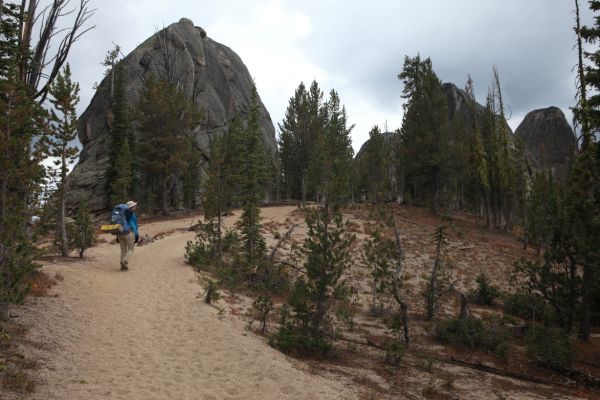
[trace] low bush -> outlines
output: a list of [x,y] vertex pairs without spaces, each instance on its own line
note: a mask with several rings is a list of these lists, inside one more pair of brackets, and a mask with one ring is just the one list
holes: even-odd
[[216,282],[210,279],[209,279],[206,284],[205,291],[205,296],[204,300],[206,304],[211,304],[215,301],[216,301],[220,298],[220,294],[218,290],[218,287]]
[[270,344],[281,351],[288,354],[305,355],[305,354],[326,356],[332,348],[331,342],[327,338],[311,335],[308,330],[296,325],[290,317],[290,312],[288,304],[284,304],[281,309],[280,329],[270,337]]
[[514,316],[524,319],[529,322],[538,323],[536,322],[549,323],[555,320],[554,313],[550,305],[540,296],[534,293],[519,292],[507,295],[504,298],[504,309],[505,313]]
[[76,219],[66,225],[68,241],[68,248],[77,250],[79,257],[83,258],[85,251],[96,243],[97,238],[94,225],[91,219],[88,205],[86,201],[82,201],[78,208]]
[[500,358],[505,359],[508,352],[508,343],[509,333],[500,320],[496,319],[492,319],[484,321],[474,317],[468,317],[461,319],[449,319],[438,322],[435,328],[435,335],[437,339],[443,342],[455,346],[463,346],[485,351],[491,351]]
[[217,229],[216,224],[212,221],[206,222],[199,222],[195,241],[187,241],[185,249],[185,259],[188,264],[199,270],[211,270],[216,259],[217,253],[216,245],[217,239]]
[[469,293],[469,297],[474,303],[488,306],[493,304],[494,300],[500,296],[500,291],[498,287],[491,285],[486,275],[481,273],[476,279],[477,284],[478,284],[477,288],[473,290]]
[[573,339],[558,328],[542,325],[538,325],[528,331],[526,336],[527,350],[527,354],[533,362],[547,368],[560,370],[569,366],[573,360],[574,352]]
[[397,340],[388,343],[385,347],[385,359],[386,363],[396,366],[400,364],[405,352],[405,346]]

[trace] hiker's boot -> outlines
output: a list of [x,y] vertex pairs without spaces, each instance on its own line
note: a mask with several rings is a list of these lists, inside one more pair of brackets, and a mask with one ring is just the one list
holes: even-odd
[[121,271],[127,271],[128,269],[128,267],[127,262],[123,261],[120,263],[121,267]]

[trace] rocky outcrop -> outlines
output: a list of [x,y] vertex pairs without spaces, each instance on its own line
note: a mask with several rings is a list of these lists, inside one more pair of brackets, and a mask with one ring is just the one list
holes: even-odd
[[[466,127],[470,127],[473,125],[472,116],[472,109],[474,108],[477,118],[481,119],[485,110],[484,106],[476,102],[472,105],[472,101],[464,90],[460,89],[453,83],[442,83],[442,90],[447,97],[448,111],[448,117],[451,122],[457,119]],[[359,160],[368,146],[369,141],[367,140],[361,147],[356,156]],[[393,135],[391,132],[385,132],[384,137],[386,143],[390,141]],[[504,121],[505,127],[509,133],[509,135],[512,139],[513,135],[512,130],[506,121]]]
[[[178,21],[153,35],[123,59],[125,88],[128,104],[132,105],[136,103],[139,90],[143,87],[145,78],[160,77],[177,83],[202,112],[203,120],[193,131],[196,141],[208,159],[210,155],[209,145],[211,137],[224,134],[234,116],[239,112],[244,120],[249,111],[252,86],[252,77],[239,56],[229,48],[209,38],[203,29],[194,25],[188,18]],[[110,80],[107,76],[99,86],[91,102],[79,119],[79,139],[83,146],[79,161],[70,176],[70,189],[67,202],[72,206],[84,198],[88,199],[92,211],[103,211],[106,206],[106,184],[104,176],[107,167],[111,140],[110,125],[112,118],[110,111]],[[274,127],[268,112],[259,99],[263,136],[268,147],[275,149],[276,145]]]
[[[482,119],[485,107],[477,102],[472,101],[464,90],[458,88],[454,83],[444,83],[442,86],[442,90],[447,97],[448,107],[448,112],[449,120],[452,121],[457,118],[466,126],[469,127],[473,126],[472,115],[471,111],[473,106],[478,120]],[[510,137],[514,136],[512,130],[505,119],[503,123]]]
[[[355,157],[356,159],[360,159],[363,157],[369,146],[370,140],[366,140],[360,148]],[[386,145],[390,145],[393,140],[394,136],[394,132],[384,132],[382,133],[384,142]]]
[[547,107],[549,108],[535,110],[528,113],[515,132],[515,136],[523,141],[526,149],[534,160],[532,167],[536,172],[549,171],[558,179],[564,181],[567,177],[576,152],[576,137],[563,112],[558,107]]

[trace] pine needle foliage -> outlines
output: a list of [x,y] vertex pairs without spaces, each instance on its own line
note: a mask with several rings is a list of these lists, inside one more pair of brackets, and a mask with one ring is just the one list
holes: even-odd
[[304,352],[324,355],[329,351],[336,334],[336,321],[349,321],[352,317],[350,303],[354,290],[343,276],[352,263],[348,250],[355,237],[345,233],[340,211],[331,211],[327,206],[322,209],[309,210],[306,217],[308,233],[301,251],[306,260],[304,264],[305,275],[300,277],[295,283],[290,298],[287,314],[283,315],[279,331],[273,336],[273,343],[285,352]]
[[79,257],[83,258],[86,250],[94,245],[96,241],[96,232],[95,227],[90,215],[88,202],[84,200],[80,202],[78,207],[76,217],[74,222],[67,225],[70,245],[69,247],[77,250]]
[[78,148],[72,144],[77,135],[77,121],[76,106],[79,100],[79,84],[72,82],[70,67],[68,63],[63,71],[57,75],[56,79],[50,87],[49,93],[52,106],[49,119],[51,134],[49,142],[50,146],[49,155],[56,158],[55,165],[56,169],[54,173],[57,177],[57,193],[59,197],[57,227],[60,250],[63,257],[68,255],[68,242],[65,219],[66,218],[65,199],[68,188],[68,169],[74,163],[79,152]]

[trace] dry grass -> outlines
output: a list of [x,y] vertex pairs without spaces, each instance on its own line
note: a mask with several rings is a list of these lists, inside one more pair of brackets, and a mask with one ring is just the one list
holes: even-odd
[[[404,392],[432,399],[452,399],[464,397],[461,387],[475,387],[474,396],[494,395],[489,392],[489,381],[494,379],[493,375],[487,377],[487,382],[481,379],[481,373],[465,367],[451,367],[443,360],[452,358],[476,360],[520,373],[525,368],[528,375],[543,377],[548,373],[530,364],[524,353],[522,344],[510,352],[511,361],[504,365],[491,354],[444,347],[432,339],[433,323],[425,318],[423,300],[419,292],[425,283],[424,276],[431,268],[435,253],[432,236],[437,226],[442,222],[448,226],[448,245],[445,250],[446,260],[453,266],[451,273],[457,291],[465,293],[476,286],[475,277],[482,272],[486,273],[491,283],[506,291],[512,290],[509,280],[514,262],[521,258],[532,258],[536,256],[531,250],[524,250],[517,236],[509,232],[487,230],[477,223],[476,219],[466,213],[456,213],[451,220],[442,221],[424,208],[402,206],[394,208],[396,223],[399,230],[405,255],[405,282],[401,292],[408,304],[412,344],[399,367],[384,366],[382,349],[391,337],[385,322],[391,311],[379,316],[371,314],[371,275],[361,261],[362,244],[373,231],[379,230],[384,237],[392,238],[392,231],[371,217],[372,213],[368,208],[346,209],[343,215],[349,231],[358,237],[350,251],[354,263],[346,276],[357,290],[357,311],[353,330],[342,327],[341,336],[366,345],[347,345],[351,342],[338,341],[335,358],[312,365],[313,370],[323,369],[352,380],[359,387],[358,394],[360,399],[392,399]],[[301,220],[305,213],[303,209],[295,209],[278,220],[280,227],[294,223],[300,223],[285,248],[301,245],[307,232]],[[497,387],[508,393],[518,393],[517,398],[526,398],[533,393],[544,396],[546,392],[533,384],[505,382]],[[457,293],[451,293],[435,317],[440,319],[456,316],[460,306]],[[482,307],[471,305],[472,310],[478,317],[502,314],[498,307]],[[560,385],[551,389],[556,393],[574,394],[571,390],[559,389]],[[384,388],[368,376],[375,376],[387,383]],[[586,398],[593,398],[588,391],[583,393],[578,390],[576,395]],[[589,360],[590,364],[600,363],[600,355]],[[266,225],[271,232],[276,228],[272,220]],[[551,381],[562,382],[560,375],[550,377]],[[290,253],[282,252],[281,257],[289,257]]]
[[[0,374],[1,378],[2,385],[4,388],[14,392],[23,393],[32,393],[35,389],[36,384],[34,380],[26,373],[21,370],[8,367],[4,367],[7,369]],[[1,363],[0,367],[2,367]]]
[[18,352],[16,342],[23,340],[27,330],[22,326],[14,323],[5,321],[0,323],[0,398],[2,398],[2,390],[22,394],[34,392],[36,386],[36,382],[34,378],[34,371],[39,368],[38,362],[34,359],[30,359]]
[[56,280],[50,277],[49,275],[42,271],[35,271],[31,276],[27,278],[26,282],[31,286],[30,295],[34,297],[44,297],[48,295],[48,291],[56,284]]

